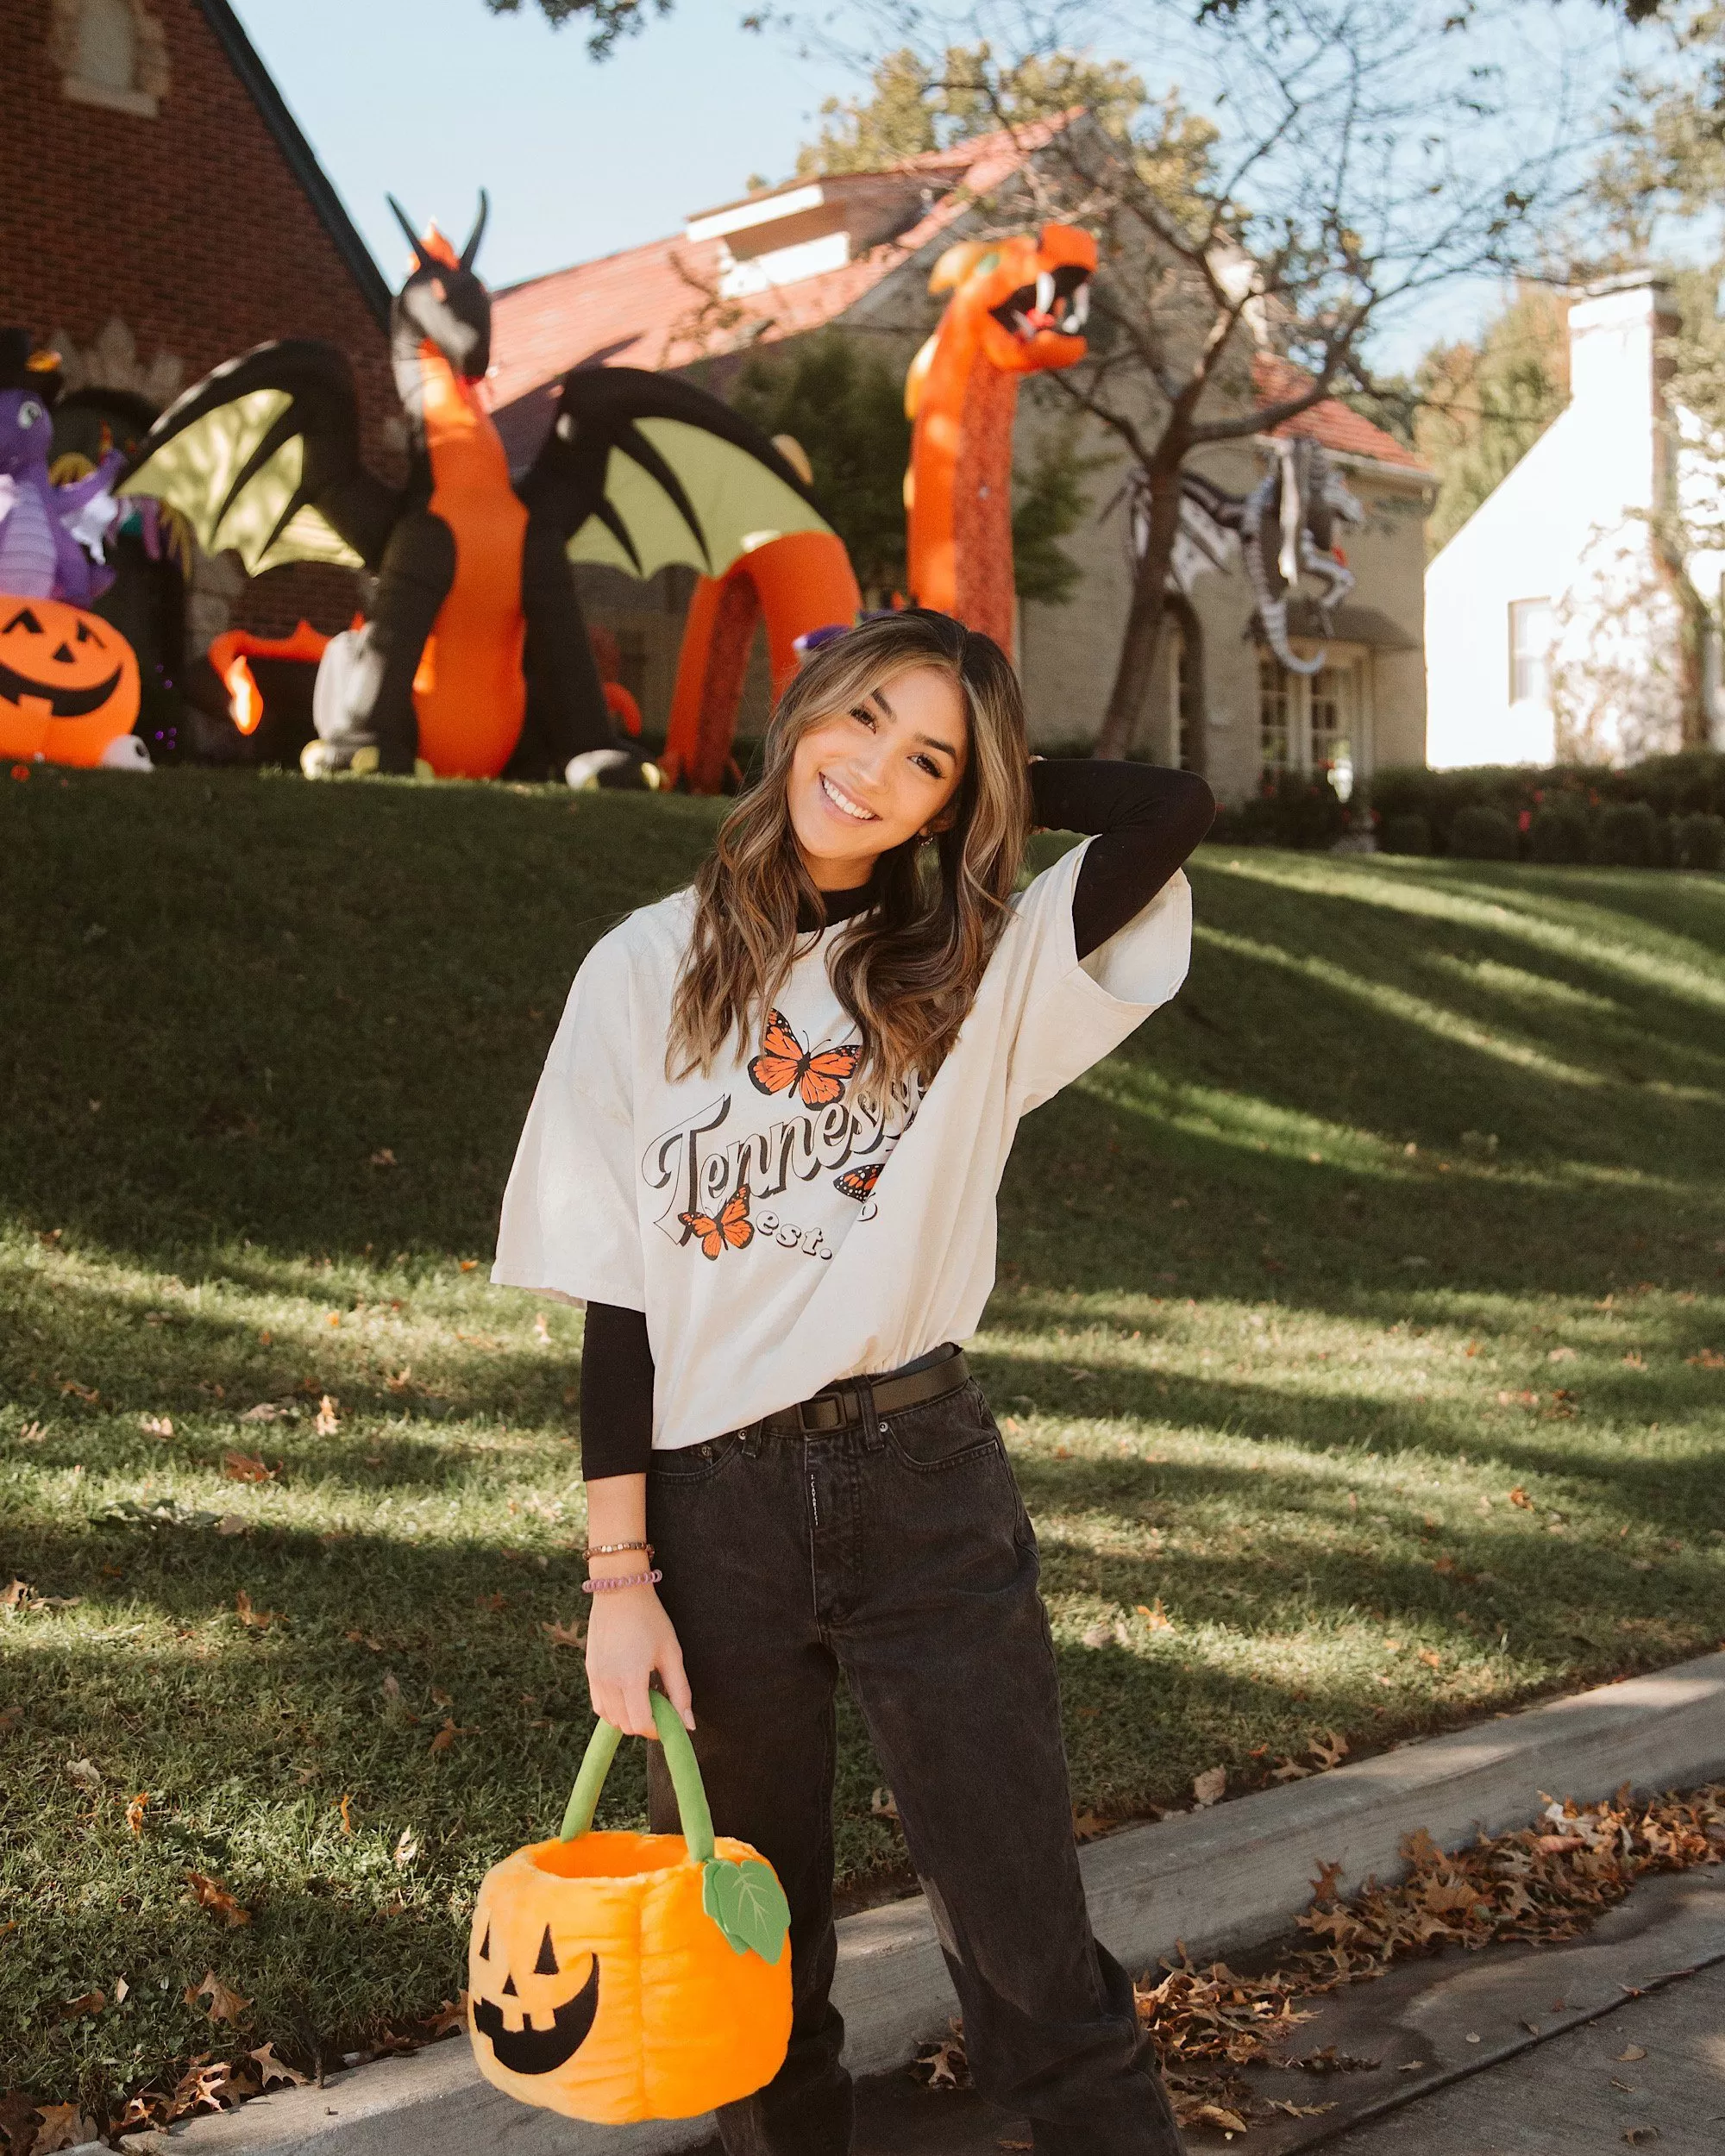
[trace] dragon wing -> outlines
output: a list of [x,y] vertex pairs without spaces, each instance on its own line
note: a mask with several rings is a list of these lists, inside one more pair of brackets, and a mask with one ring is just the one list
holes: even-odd
[[643,579],[674,561],[717,577],[743,553],[787,533],[831,530],[805,481],[762,432],[713,396],[684,381],[637,368],[577,367],[562,381],[556,416],[544,446],[518,490],[530,511],[549,516],[564,536],[570,560],[609,565]]
[[358,401],[350,363],[337,348],[317,340],[287,340],[267,343],[220,367],[183,395],[150,427],[117,493],[155,496],[185,514],[206,552],[236,548],[249,574],[298,559],[375,568],[402,504],[397,492],[373,477],[360,461]]

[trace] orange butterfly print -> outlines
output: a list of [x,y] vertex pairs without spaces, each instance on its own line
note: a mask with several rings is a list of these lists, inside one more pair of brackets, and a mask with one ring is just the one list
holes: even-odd
[[862,1166],[848,1169],[834,1178],[835,1186],[844,1194],[861,1202],[871,1196],[885,1163],[884,1159],[877,1159]]
[[831,1105],[841,1100],[844,1083],[854,1075],[862,1049],[858,1043],[811,1054],[802,1044],[787,1019],[775,1009],[769,1012],[762,1052],[749,1062],[748,1070],[751,1081],[761,1092],[773,1096],[795,1086],[805,1106],[812,1109]]
[[678,1219],[700,1242],[704,1256],[716,1261],[724,1247],[744,1250],[754,1239],[755,1229],[749,1218],[749,1187],[743,1182],[721,1208],[717,1219],[699,1212],[682,1212]]

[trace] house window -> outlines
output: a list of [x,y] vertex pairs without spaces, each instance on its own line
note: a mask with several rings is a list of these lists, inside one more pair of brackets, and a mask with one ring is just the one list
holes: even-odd
[[1292,767],[1295,761],[1295,744],[1292,733],[1293,679],[1271,655],[1261,652],[1259,659],[1259,717],[1262,764],[1267,774]]
[[70,100],[141,116],[154,116],[170,84],[166,41],[161,24],[140,0],[54,0],[50,51],[61,72],[63,94]]
[[1509,603],[1509,692],[1511,704],[1529,703],[1544,709],[1549,706],[1549,656],[1552,634],[1552,605],[1548,598],[1534,598]]
[[1358,768],[1361,725],[1361,679],[1357,662],[1345,659],[1333,661],[1312,676],[1291,674],[1267,652],[1259,652],[1259,705],[1262,765],[1267,777],[1285,770],[1311,774],[1327,773],[1341,799],[1350,798]]
[[85,0],[78,24],[78,78],[85,84],[116,92],[136,90],[137,28],[129,0]]
[[1352,716],[1355,676],[1352,667],[1326,667],[1308,680],[1308,690],[1309,724],[1309,769],[1328,772],[1337,794],[1345,801],[1352,793],[1353,774],[1352,738],[1354,730]]

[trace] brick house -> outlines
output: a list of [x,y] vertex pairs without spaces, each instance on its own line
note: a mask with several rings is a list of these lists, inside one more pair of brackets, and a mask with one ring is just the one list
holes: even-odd
[[[514,462],[529,463],[549,423],[557,379],[580,360],[687,372],[720,389],[749,354],[834,328],[856,334],[905,367],[939,316],[926,277],[942,249],[970,229],[979,198],[1010,201],[1013,178],[1039,145],[1030,133],[988,137],[880,172],[795,180],[690,217],[681,234],[532,279],[496,296],[492,404]],[[1403,446],[1338,401],[1325,401],[1277,431],[1314,438],[1331,454],[1367,515],[1345,538],[1358,586],[1340,614],[1322,673],[1310,679],[1286,673],[1251,637],[1252,594],[1243,574],[1202,576],[1165,651],[1138,748],[1164,761],[1201,761],[1220,793],[1236,799],[1253,791],[1266,770],[1347,765],[1355,773],[1424,759],[1423,525],[1433,480]],[[1111,439],[1096,429],[1082,447],[1107,461],[1088,481],[1090,509],[1084,524],[1062,542],[1084,573],[1071,604],[1023,607],[1019,648],[1034,735],[1046,743],[1094,736],[1106,705],[1127,609],[1132,573],[1126,471]],[[611,570],[578,571],[588,613],[618,636],[624,677],[655,728],[668,713],[691,573],[668,570],[644,586]],[[1267,467],[1270,442],[1248,440],[1207,451],[1195,467],[1234,492],[1247,492]],[[758,647],[742,715],[744,731],[762,724],[768,705],[765,659]],[[1020,444],[1038,422],[1029,399],[1020,404]],[[1258,373],[1288,365],[1261,354]]]
[[[100,411],[108,393],[116,435],[129,431],[217,363],[267,339],[293,335],[328,338],[349,354],[359,384],[367,454],[381,473],[397,467],[402,436],[386,350],[389,290],[227,0],[7,0],[0,9],[0,323],[21,323],[61,353],[67,385]],[[185,604],[192,655],[231,617],[267,633],[287,628],[303,612],[327,629],[344,624],[355,602],[352,572],[298,563],[247,586],[231,557],[198,564]]]

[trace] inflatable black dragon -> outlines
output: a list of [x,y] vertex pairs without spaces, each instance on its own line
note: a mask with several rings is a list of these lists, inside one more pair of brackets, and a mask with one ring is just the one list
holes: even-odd
[[486,218],[483,193],[477,222],[460,254],[433,228],[422,238],[391,197],[415,260],[392,311],[391,351],[411,452],[405,484],[387,486],[361,462],[355,380],[345,354],[322,341],[274,341],[224,364],[180,398],[149,430],[119,492],[158,496],[185,513],[207,551],[235,547],[251,574],[297,558],[339,562],[369,570],[376,581],[363,626],[331,642],[321,666],[306,768],[411,774],[421,759],[440,774],[651,784],[655,773],[616,739],[568,569],[568,558],[605,561],[643,577],[674,560],[717,575],[748,548],[784,532],[827,530],[804,480],[765,436],[716,398],[675,378],[625,367],[577,366],[562,380],[552,425],[535,462],[517,482],[480,391],[491,361],[491,298],[473,267]]

